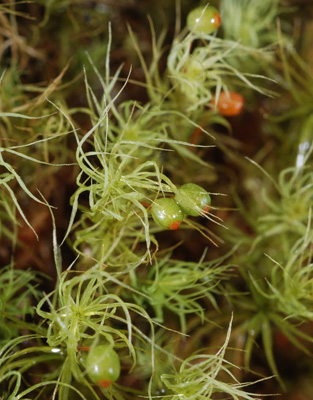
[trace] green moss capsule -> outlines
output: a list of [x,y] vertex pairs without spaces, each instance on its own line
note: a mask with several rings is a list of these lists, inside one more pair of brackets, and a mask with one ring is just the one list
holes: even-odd
[[184,215],[182,211],[174,199],[168,198],[159,198],[152,204],[151,211],[152,216],[157,225],[165,229],[174,230],[178,229],[183,219]]
[[106,387],[115,382],[119,378],[120,372],[120,360],[118,354],[114,350],[111,345],[104,344],[93,347],[89,352],[86,361],[86,367],[88,375],[91,381],[102,387]]
[[192,183],[188,183],[181,186],[178,190],[175,196],[175,200],[181,209],[183,210],[185,214],[193,216],[197,216],[201,214],[201,211],[205,213],[209,212],[209,207],[211,203],[211,198],[209,194],[200,186],[196,184]]
[[187,17],[187,25],[190,31],[197,33],[209,34],[213,32],[220,26],[221,22],[221,18],[219,13],[217,9],[211,6],[207,6],[206,8],[200,7],[196,8],[189,13]]

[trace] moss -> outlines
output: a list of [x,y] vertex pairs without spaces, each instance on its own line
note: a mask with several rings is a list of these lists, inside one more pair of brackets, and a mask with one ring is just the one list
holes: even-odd
[[[233,398],[256,399],[262,394],[292,393],[310,379],[312,364],[312,118],[312,61],[310,46],[313,6],[280,1],[220,0],[212,4],[221,14],[222,25],[212,32],[190,32],[186,26],[187,17],[194,7],[208,6],[185,1],[42,1],[16,1],[0,4],[0,242],[0,343],[0,391],[3,399],[99,399],[133,400],[141,397],[175,399]],[[93,383],[88,374],[89,350],[111,345],[122,366],[117,382]],[[155,220],[154,207],[164,197],[186,212],[177,230],[167,230]],[[234,115],[221,115],[216,105],[226,92],[244,99],[244,106]],[[210,207],[203,212],[189,195],[187,207],[178,195],[186,183],[200,189]],[[302,395],[311,398],[313,390],[308,383]],[[285,367],[292,364],[292,373]]]

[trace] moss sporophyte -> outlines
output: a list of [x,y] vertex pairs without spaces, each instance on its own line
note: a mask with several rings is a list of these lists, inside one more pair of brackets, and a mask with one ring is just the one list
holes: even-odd
[[102,387],[106,388],[118,379],[120,374],[120,360],[118,355],[112,347],[113,346],[106,344],[93,346],[89,351],[86,361],[86,369],[89,377],[91,381]]
[[211,103],[215,108],[215,105],[217,109],[220,114],[224,116],[230,117],[238,115],[242,112],[244,104],[244,99],[243,97],[240,93],[234,92],[225,93],[227,92],[221,92],[217,98],[214,97],[211,101]]
[[186,215],[197,216],[203,213],[209,213],[209,207],[211,203],[211,198],[209,194],[200,186],[196,184],[192,183],[186,183],[179,188],[175,194],[175,200],[179,206],[183,211]]
[[218,11],[215,7],[209,6],[204,7],[199,7],[193,10],[188,14],[187,19],[187,25],[190,30],[197,33],[202,33],[209,34],[215,31],[221,24],[221,17]]
[[182,221],[184,216],[183,212],[174,199],[168,198],[161,198],[154,201],[151,208],[151,213],[154,220],[157,224],[166,229],[173,230],[178,229]]
[[175,194],[174,198],[159,198],[152,203],[151,210],[151,214],[156,224],[165,229],[174,230],[178,229],[185,216],[193,216],[206,215],[209,211],[209,207],[211,203],[211,198],[208,192],[207,192],[199,185],[192,183],[187,183],[175,190]]
[[[238,399],[255,400],[275,394],[306,400],[313,398],[312,376],[313,299],[312,295],[313,109],[312,2],[273,0],[221,0],[208,3],[187,1],[95,1],[13,1],[0,3],[0,400],[136,400],[142,398],[176,400]],[[261,377],[254,386],[248,381],[254,370]]]

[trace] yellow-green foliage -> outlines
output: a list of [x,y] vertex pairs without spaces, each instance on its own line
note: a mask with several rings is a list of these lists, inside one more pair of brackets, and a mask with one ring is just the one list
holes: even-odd
[[[209,5],[187,1],[81,1],[11,1],[0,4],[0,346],[0,396],[2,400],[60,400],[207,399],[258,399],[258,391],[268,395],[310,386],[312,327],[312,201],[313,197],[312,148],[312,59],[308,51],[312,4],[301,11],[279,0],[220,0],[211,5],[221,12],[221,26],[191,33],[185,23],[192,8]],[[114,382],[89,376],[90,349],[104,349],[103,345],[113,347],[115,364],[121,365],[120,374],[114,375]],[[223,92],[238,92],[245,101],[241,114],[224,117],[217,106]],[[179,223],[172,231],[155,212],[156,205],[166,201],[179,212]],[[205,197],[203,206],[198,198],[187,191],[191,186]],[[312,398],[313,388],[306,395],[295,393],[295,397]],[[260,376],[255,379],[249,375],[255,370]]]

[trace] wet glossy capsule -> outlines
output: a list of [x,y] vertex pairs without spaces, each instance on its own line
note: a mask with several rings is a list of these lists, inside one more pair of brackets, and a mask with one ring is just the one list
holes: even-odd
[[187,17],[187,25],[190,31],[197,33],[209,34],[215,31],[221,24],[221,17],[217,9],[211,6],[204,7],[200,7],[196,8],[189,13]]
[[175,199],[180,208],[188,215],[193,216],[199,216],[202,212],[206,213],[209,212],[209,207],[211,203],[211,198],[209,194],[205,189],[198,185],[193,183],[188,183],[181,186],[178,190],[175,196]]
[[88,354],[86,361],[86,367],[87,373],[91,381],[102,387],[106,388],[107,387],[118,379],[120,374],[120,360],[118,355],[115,351],[112,346],[107,344],[103,344],[91,348]]
[[[219,96],[216,106],[220,114],[224,116],[234,116],[239,115],[242,111],[244,104],[244,99],[242,95],[236,92],[224,92],[222,91]],[[211,101],[211,105],[215,105],[215,99],[214,97]]]
[[157,225],[165,229],[174,230],[178,229],[182,221],[184,216],[182,211],[174,199],[170,198],[161,198],[154,201],[151,208],[151,212],[153,219]]

